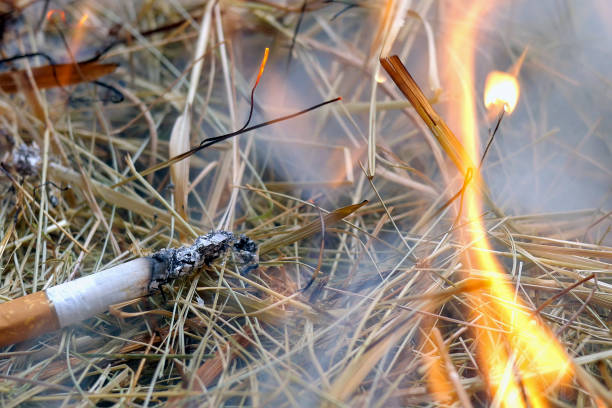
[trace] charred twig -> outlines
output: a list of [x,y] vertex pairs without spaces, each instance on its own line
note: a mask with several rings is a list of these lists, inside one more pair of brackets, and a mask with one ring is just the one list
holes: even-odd
[[495,126],[494,129],[491,133],[488,141],[479,163],[478,168],[480,170],[488,152],[491,146],[495,136],[499,129],[502,120],[504,116],[505,111],[506,110],[502,109]]
[[[252,118],[255,103],[254,99],[254,95],[261,78],[265,69],[265,68],[269,53],[269,48],[266,48],[264,54],[258,73],[255,83],[251,90],[250,99],[250,108],[248,116],[246,121],[242,127],[236,132],[239,132],[245,130],[249,124]],[[205,142],[203,140],[201,144]]]
[[[320,103],[298,112],[248,127],[238,131],[205,139],[197,146],[183,153],[173,157],[165,161],[140,172],[142,177],[162,169],[187,158],[195,153],[208,147],[244,133],[287,120],[294,118],[319,108],[325,105],[342,100],[341,96],[336,98]],[[112,187],[119,187],[136,179],[136,176],[132,176],[121,181],[113,185]]]
[[33,192],[32,194],[35,200],[38,200],[37,193],[38,189],[40,189],[46,186],[50,185],[54,187],[58,190],[63,192],[67,191],[71,189],[70,185],[63,187],[58,186],[57,184],[52,181],[48,181],[44,183],[34,187]]
[[581,305],[569,319],[557,330],[556,329],[555,335],[558,336],[562,334],[566,329],[568,327],[572,324],[575,320],[584,310],[588,305],[595,293],[596,289],[597,288],[593,288],[587,297]]
[[531,313],[534,315],[537,315],[546,307],[551,304],[554,300],[559,298],[578,286],[590,280],[595,278],[595,274],[592,274],[565,288],[560,292],[552,297],[548,299],[543,303],[535,310]]
[[330,20],[333,21],[339,17],[341,15],[347,11],[353,8],[359,7],[360,6],[356,3],[350,1],[332,0],[325,0],[326,3],[334,3],[343,4],[346,6],[345,7],[336,13]]
[[291,41],[288,53],[287,60],[286,69],[289,70],[289,69],[293,55],[293,53],[296,43],[298,34],[305,14],[307,7],[308,1],[304,0],[304,1],[300,10],[298,18]]

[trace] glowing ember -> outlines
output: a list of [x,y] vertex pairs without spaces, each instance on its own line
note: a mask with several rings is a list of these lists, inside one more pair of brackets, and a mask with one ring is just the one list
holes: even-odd
[[499,106],[503,106],[504,110],[508,113],[512,113],[516,106],[520,95],[520,89],[516,77],[508,73],[499,71],[493,71],[488,74],[485,84],[484,101],[486,108],[491,108]]

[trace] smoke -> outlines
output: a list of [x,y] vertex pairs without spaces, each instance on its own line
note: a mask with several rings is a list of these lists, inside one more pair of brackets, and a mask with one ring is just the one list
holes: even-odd
[[[477,83],[480,87],[486,72],[492,69],[505,69],[512,64],[524,49],[528,46],[527,56],[519,77],[521,85],[521,97],[517,110],[504,120],[485,165],[484,173],[492,188],[496,201],[511,213],[520,214],[598,209],[609,211],[612,204],[612,143],[611,87],[612,67],[609,63],[612,50],[606,39],[610,38],[609,16],[600,11],[612,11],[609,7],[589,7],[551,0],[538,2],[506,2],[493,12],[482,35],[483,40],[477,64]],[[486,140],[486,132],[481,132],[481,139]]]

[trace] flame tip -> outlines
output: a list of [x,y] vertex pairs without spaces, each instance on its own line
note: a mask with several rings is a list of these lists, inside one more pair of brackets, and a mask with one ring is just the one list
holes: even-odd
[[486,108],[501,107],[508,113],[512,113],[517,105],[520,94],[520,89],[518,81],[516,77],[510,73],[499,71],[491,71],[487,76],[485,83],[484,102]]
[[88,20],[89,16],[89,14],[88,13],[84,13],[80,19],[79,18],[78,26],[80,26],[84,25],[87,20]]

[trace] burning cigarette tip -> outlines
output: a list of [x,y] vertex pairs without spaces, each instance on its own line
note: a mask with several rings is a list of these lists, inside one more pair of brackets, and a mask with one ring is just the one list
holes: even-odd
[[250,269],[257,266],[258,261],[257,246],[252,240],[244,235],[236,236],[233,232],[223,231],[216,231],[198,237],[193,245],[161,250],[150,257],[155,261],[149,285],[149,291],[157,290],[163,285],[182,276],[188,275],[193,271],[211,263],[230,250],[238,259],[239,263]]

